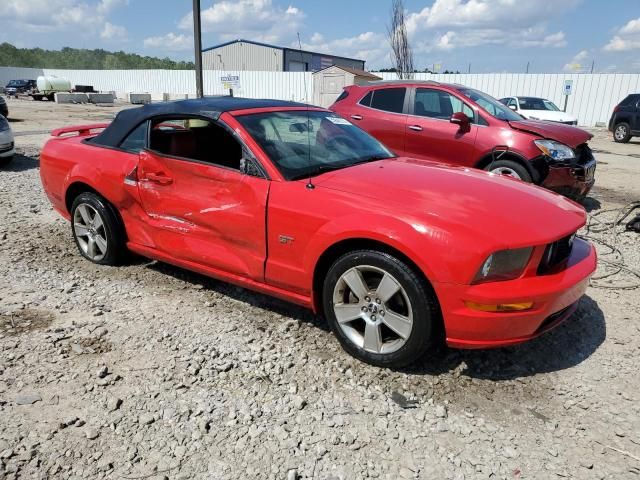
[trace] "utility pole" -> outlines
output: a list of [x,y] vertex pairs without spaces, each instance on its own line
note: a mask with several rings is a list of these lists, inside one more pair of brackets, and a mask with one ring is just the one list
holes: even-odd
[[530,63],[528,60],[526,67],[526,72],[524,72],[528,74],[529,72],[529,70]]
[[203,98],[203,81],[202,58],[201,24],[201,17],[200,0],[193,0],[193,11],[194,33],[195,60],[196,78],[196,93],[198,98]]
[[595,60],[592,60],[592,63],[590,73],[593,74],[594,70]]
[[471,71],[471,63],[469,63],[468,66],[468,72],[470,75]]

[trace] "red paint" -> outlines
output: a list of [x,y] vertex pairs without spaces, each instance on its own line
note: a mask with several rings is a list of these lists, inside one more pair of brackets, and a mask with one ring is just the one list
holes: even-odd
[[[533,262],[518,280],[470,285],[472,279],[488,255],[500,249],[535,246],[531,262],[539,261],[546,245],[576,231],[586,222],[583,208],[560,196],[512,179],[464,168],[453,168],[421,160],[402,158],[372,162],[319,175],[313,179],[315,189],[306,188],[307,180],[285,181],[271,161],[234,118],[237,112],[224,114],[219,118],[238,134],[269,175],[269,179],[251,177],[226,168],[164,156],[148,151],[135,154],[85,143],[86,136],[53,137],[41,151],[41,175],[44,188],[55,209],[69,218],[65,195],[77,181],[92,187],[116,207],[125,223],[129,248],[137,253],[316,309],[318,292],[313,290],[313,275],[321,255],[338,242],[356,239],[373,240],[391,247],[410,259],[432,284],[442,308],[448,344],[466,348],[491,347],[525,341],[559,322],[539,328],[546,317],[574,303],[583,294],[595,265],[595,252],[590,245],[579,240],[567,268],[546,276],[538,276]],[[492,314],[467,309],[464,300],[482,303],[534,300],[534,309],[525,312]]]
[[[583,179],[571,172],[576,169],[567,167],[560,174],[549,169],[540,149],[532,142],[536,139],[545,138],[555,140],[574,149],[590,140],[592,135],[581,129],[568,125],[526,120],[508,122],[496,118],[458,90],[461,86],[429,82],[397,81],[392,84],[374,83],[370,85],[345,87],[348,95],[329,108],[364,129],[390,148],[398,155],[441,162],[451,165],[483,168],[490,162],[493,149],[503,150],[508,149],[510,154],[527,168],[535,183],[549,189],[574,197],[587,195],[594,183],[593,179]],[[437,90],[453,96],[481,118],[476,125],[464,121],[465,114],[461,112],[454,113],[450,118],[435,118],[416,114],[412,100],[419,89]],[[408,90],[403,113],[391,113],[360,105],[360,101],[371,91],[402,87]]]

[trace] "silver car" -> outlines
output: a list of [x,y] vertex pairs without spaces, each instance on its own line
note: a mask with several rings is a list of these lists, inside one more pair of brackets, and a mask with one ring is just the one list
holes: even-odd
[[15,154],[15,150],[14,137],[8,121],[4,116],[0,115],[0,166],[8,164],[13,158]]

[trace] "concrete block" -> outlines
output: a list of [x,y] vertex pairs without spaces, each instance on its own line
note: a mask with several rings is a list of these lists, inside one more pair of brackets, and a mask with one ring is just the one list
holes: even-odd
[[114,95],[110,93],[87,93],[88,101],[95,104],[106,104],[110,103],[111,105],[114,101]]
[[131,104],[146,104],[151,103],[152,97],[151,99],[151,94],[145,93],[129,93],[129,99],[128,99]]
[[55,99],[56,103],[61,104],[69,104],[84,103],[88,103],[88,99],[87,94],[83,93],[66,93],[60,92],[55,94]]

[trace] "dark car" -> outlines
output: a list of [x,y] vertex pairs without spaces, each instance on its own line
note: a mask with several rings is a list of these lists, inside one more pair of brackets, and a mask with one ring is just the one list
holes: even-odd
[[613,138],[615,142],[622,143],[626,143],[634,136],[640,136],[640,94],[630,94],[615,107],[608,125],[608,130],[613,133]]
[[4,93],[8,96],[15,96],[15,95],[29,92],[33,89],[37,88],[36,80],[24,79],[18,79],[16,80],[12,80],[6,85],[4,89]]
[[588,144],[591,134],[576,127],[557,123],[528,120],[483,92],[460,85],[410,80],[410,81],[373,82],[365,85],[347,87],[330,109],[356,124],[379,140],[397,154],[454,165],[479,168],[496,174],[505,175],[552,190],[579,201],[587,195],[594,183],[596,161]]
[[8,112],[9,114],[8,107],[6,101],[4,97],[0,97],[0,116],[8,117]]

